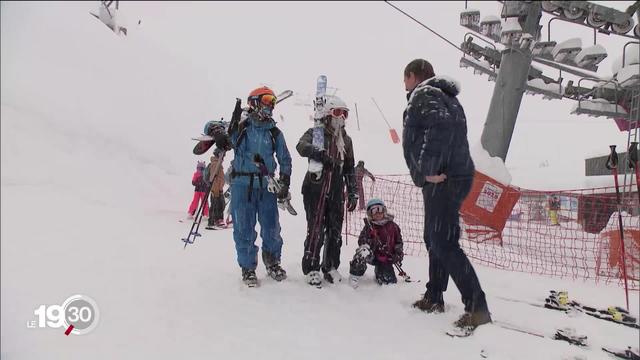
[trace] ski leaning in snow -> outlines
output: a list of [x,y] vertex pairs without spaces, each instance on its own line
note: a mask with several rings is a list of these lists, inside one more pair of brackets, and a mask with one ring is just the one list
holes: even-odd
[[[314,125],[312,141],[313,146],[319,150],[324,150],[324,126],[320,120],[322,118],[326,101],[325,94],[326,96],[327,77],[324,75],[320,75],[317,80],[316,97],[314,104],[315,115],[314,118]],[[310,158],[309,163],[308,171],[315,174],[317,179],[320,178],[323,168],[322,162],[311,159]]]
[[572,311],[578,311],[599,319],[613,322],[634,328],[639,329],[640,327],[637,323],[637,319],[629,314],[629,312],[622,308],[614,306],[609,307],[605,310],[585,305],[582,304],[574,300],[569,301],[567,292],[551,290],[549,295],[545,300],[544,308],[567,312]]
[[546,298],[544,304],[526,301],[524,300],[501,297],[497,298],[507,301],[521,303],[536,307],[560,311],[568,314],[573,313],[584,313],[590,316],[603,320],[614,322],[623,325],[638,329],[640,326],[637,322],[637,319],[624,309],[616,306],[611,306],[605,310],[581,304],[574,300],[569,301],[568,296],[566,291],[560,291],[550,290],[551,294]]
[[607,353],[613,355],[616,359],[635,360],[640,360],[640,352],[637,347],[635,350],[630,347],[626,349],[619,349],[602,347],[602,350]]
[[[574,328],[567,328],[557,329],[553,335],[548,335],[535,331],[510,323],[498,320],[493,320],[493,322],[485,325],[494,325],[504,329],[542,338],[546,338],[556,340],[560,340],[568,342],[573,345],[582,346],[587,346],[587,336],[577,334]],[[474,328],[466,327],[455,327],[445,332],[449,337],[458,337],[462,338],[472,336],[475,330]]]
[[[496,320],[494,320],[490,323],[484,325],[494,325],[505,329],[522,333],[542,338],[546,337],[545,335],[532,330],[526,329],[521,327],[514,324],[504,322]],[[467,327],[455,327],[445,332],[448,336],[453,337],[460,337],[462,338],[472,336],[476,328]]]
[[[265,164],[263,159],[257,154],[255,155],[254,162],[258,169],[261,175],[267,178],[268,183],[267,188],[269,192],[276,194],[280,193],[281,187],[280,183],[268,172]],[[296,216],[298,213],[293,207],[290,202],[291,198],[290,191],[286,199],[278,199],[277,204],[280,209],[288,211],[291,215]]]

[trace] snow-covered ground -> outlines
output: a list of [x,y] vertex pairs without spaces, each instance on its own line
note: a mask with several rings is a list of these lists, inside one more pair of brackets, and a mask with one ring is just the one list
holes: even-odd
[[[350,104],[358,100],[362,132],[352,120],[347,126],[354,139],[357,154],[374,173],[407,173],[399,146],[391,144],[386,126],[369,99],[373,95],[399,132],[403,99],[402,68],[412,57],[431,55],[406,50],[370,65],[348,58],[342,66],[381,73],[376,84],[366,83],[361,73],[350,76],[337,68],[343,63],[332,52],[324,68],[279,57],[254,66],[261,53],[289,51],[302,60],[308,45],[302,42],[300,53],[280,46],[277,30],[256,43],[244,37],[224,41],[222,29],[232,29],[229,19],[259,8],[274,19],[283,4],[245,5],[130,3],[132,9],[149,9],[141,27],[130,26],[128,39],[119,38],[89,14],[95,3],[1,3],[1,129],[1,314],[0,359],[133,359],[148,358],[301,359],[479,359],[482,349],[493,359],[606,358],[600,346],[638,346],[638,331],[585,316],[573,317],[501,298],[540,302],[550,289],[567,289],[571,297],[595,306],[624,305],[624,292],[620,287],[533,276],[476,266],[494,318],[549,334],[559,327],[572,326],[589,336],[589,348],[580,348],[561,342],[511,331],[493,325],[481,327],[471,339],[451,339],[443,333],[464,310],[453,282],[445,295],[448,312],[430,317],[410,307],[424,290],[428,261],[421,257],[406,258],[404,268],[417,282],[378,287],[370,269],[358,291],[342,283],[319,290],[305,285],[300,268],[305,232],[304,218],[281,214],[284,241],[283,264],[290,277],[281,284],[265,278],[264,267],[257,268],[261,287],[247,290],[240,281],[231,231],[208,232],[184,250],[180,238],[188,234],[189,224],[176,222],[184,216],[193,191],[190,180],[197,158],[190,152],[205,121],[230,115],[235,98],[264,83],[279,91],[289,88],[301,94],[312,91],[316,76],[322,71]],[[576,133],[577,118],[569,116],[566,104],[556,117],[573,119],[565,122],[547,117],[524,122],[515,130],[540,135],[542,155],[523,156],[539,144],[523,144],[514,134],[512,184],[554,187],[571,181],[577,167],[556,166],[561,157],[551,158],[556,132]],[[87,336],[64,336],[64,329],[35,329],[26,327],[40,304],[59,304],[74,293],[93,297],[102,313],[98,326]],[[434,62],[463,82],[461,97],[469,115],[471,143],[478,141],[490,94],[486,81],[457,68],[459,53],[453,62],[434,58]],[[294,152],[295,143],[309,125],[309,109],[291,99],[278,106],[276,113],[294,159],[292,186],[295,207],[302,213],[300,188],[307,163]],[[364,40],[358,51],[375,47],[374,52],[385,52],[385,44],[399,35],[422,41],[427,35],[381,5],[366,5],[369,15],[390,20],[378,30],[402,29],[399,34]],[[580,119],[584,135],[567,138],[568,158],[593,141],[622,141],[612,121]],[[294,4],[295,11],[317,11],[318,25],[330,16],[341,18],[357,4]],[[525,114],[547,102],[529,96],[521,111]],[[352,239],[343,248],[343,274],[355,249]],[[317,24],[305,17],[284,25],[303,29]],[[221,32],[209,34],[197,26],[210,20]],[[261,30],[260,25],[245,22],[243,34]],[[638,316],[638,293],[631,293],[631,309]],[[536,165],[547,157],[553,165],[540,170]],[[398,67],[392,77],[384,74],[389,64]],[[200,53],[186,53],[187,48],[208,49]],[[560,179],[545,183],[557,169]],[[428,37],[434,48],[445,46]],[[355,37],[365,30],[350,28]],[[403,44],[388,44],[395,52]],[[432,5],[446,10],[447,3]],[[360,84],[349,89],[344,84]]]

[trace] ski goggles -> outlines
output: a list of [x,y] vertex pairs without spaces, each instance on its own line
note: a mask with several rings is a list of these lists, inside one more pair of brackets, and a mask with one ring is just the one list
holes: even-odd
[[338,117],[342,117],[345,119],[347,119],[348,115],[348,109],[342,108],[332,108],[330,112],[331,116],[338,118]]
[[264,106],[275,107],[276,101],[277,101],[276,96],[268,94],[267,94],[260,96],[260,104]]
[[370,207],[369,207],[367,211],[371,216],[376,214],[379,213],[383,213],[383,215],[386,211],[386,207],[383,205],[377,204]]
[[265,95],[254,96],[249,99],[251,105],[256,107],[259,105],[274,108],[277,101],[277,99],[275,95],[267,94],[263,94]]

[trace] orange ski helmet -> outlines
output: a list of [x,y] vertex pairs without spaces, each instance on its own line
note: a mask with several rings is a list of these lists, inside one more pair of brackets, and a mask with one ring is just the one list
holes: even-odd
[[276,97],[274,93],[269,87],[263,86],[264,87],[257,88],[250,92],[247,101],[251,108],[256,108],[264,106],[268,106],[272,108],[276,105]]

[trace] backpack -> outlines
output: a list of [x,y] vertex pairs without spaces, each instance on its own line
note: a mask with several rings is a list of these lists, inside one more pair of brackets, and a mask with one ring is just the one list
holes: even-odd
[[[246,136],[246,122],[243,122],[238,125],[238,132],[239,134],[235,147],[238,148],[242,142],[242,141]],[[281,131],[277,126],[275,126],[268,130],[270,131],[272,143],[272,149],[274,153],[276,150],[276,140],[279,135],[280,135]]]
[[209,185],[209,174],[210,170],[209,169],[211,164],[210,164],[204,168],[202,172],[202,178],[205,183],[205,184]]

